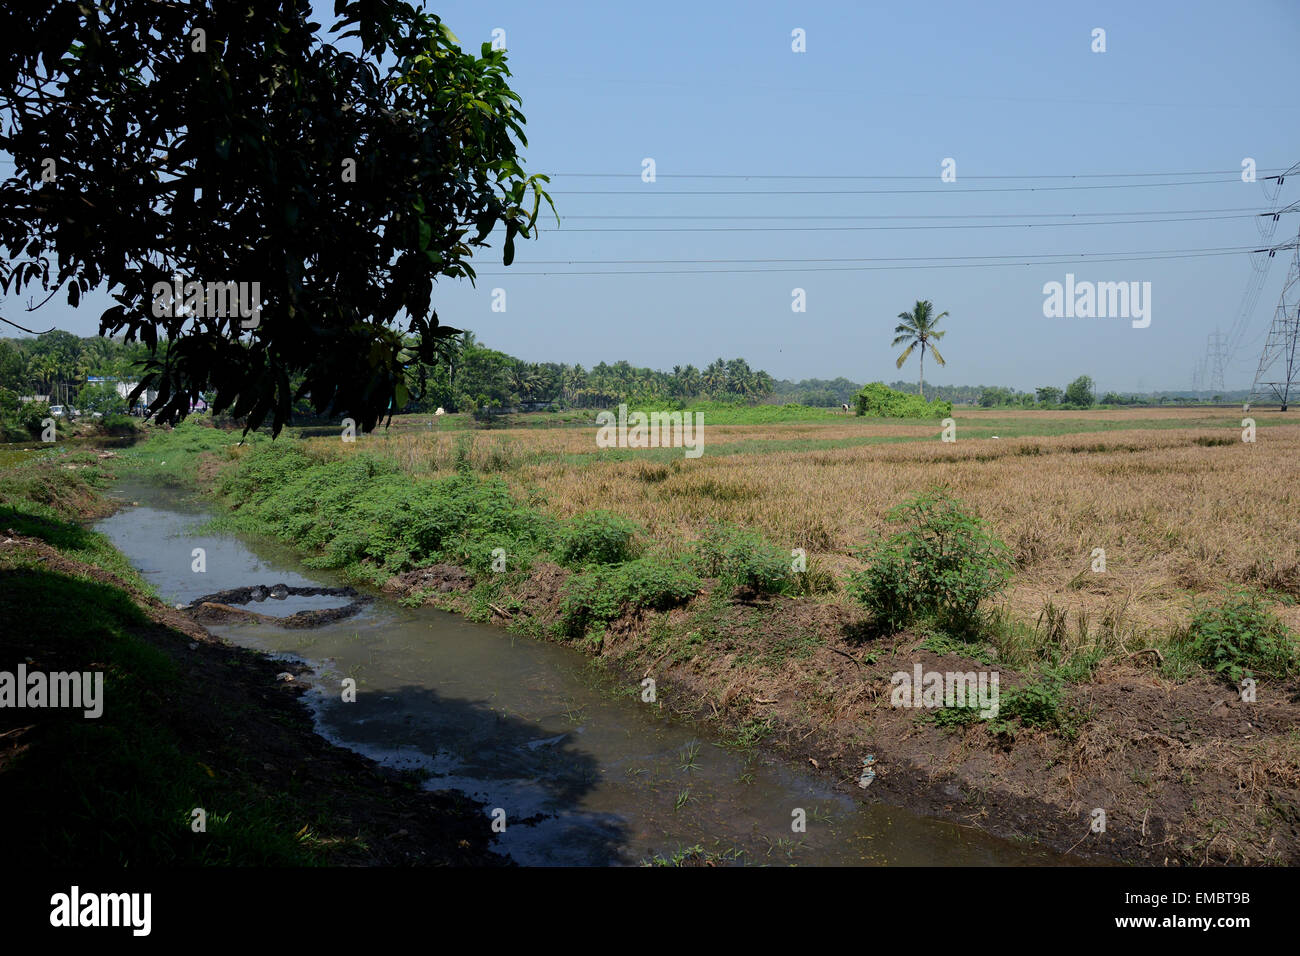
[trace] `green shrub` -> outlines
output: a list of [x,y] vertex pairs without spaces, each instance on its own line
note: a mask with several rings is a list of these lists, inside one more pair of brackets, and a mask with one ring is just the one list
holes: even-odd
[[1227,593],[1217,605],[1199,607],[1189,626],[1186,639],[1191,656],[1202,665],[1236,684],[1244,677],[1286,677],[1296,666],[1296,647],[1289,629],[1269,611],[1261,599],[1244,589]]
[[839,590],[839,581],[833,570],[821,559],[817,557],[808,557],[805,571],[792,574],[793,592],[802,595],[812,595],[835,592]]
[[879,382],[865,384],[855,397],[857,416],[909,418],[941,418],[951,416],[952,403],[944,401],[927,402],[920,396],[894,390]]
[[[48,403],[41,401],[22,403],[18,400],[17,394],[8,389],[0,389],[0,433],[0,440],[8,442],[27,442],[41,438],[44,428],[42,421],[52,417]],[[65,418],[54,418],[57,432],[65,432],[67,427]]]
[[942,491],[934,489],[893,509],[887,517],[891,523],[904,525],[901,531],[859,554],[869,563],[867,569],[850,575],[850,589],[871,612],[878,626],[895,632],[923,618],[932,618],[939,627],[957,636],[968,637],[978,633],[983,622],[979,607],[984,601],[1002,591],[1010,579],[1012,567],[1009,548],[988,530],[984,522]]
[[748,587],[763,593],[781,593],[793,587],[791,559],[785,552],[768,542],[758,532],[740,528],[723,522],[711,521],[701,539],[695,543],[695,551],[704,574],[718,577],[723,585],[731,587]]
[[126,398],[119,393],[114,383],[88,383],[79,390],[76,400],[76,407],[84,414],[98,412],[106,416],[115,414],[124,415],[129,409]]
[[577,517],[560,530],[557,536],[557,555],[563,564],[614,564],[629,560],[634,556],[634,538],[642,529],[629,519],[603,510],[596,510]]
[[1054,681],[1043,680],[1010,690],[1000,697],[998,718],[1005,722],[1018,718],[1023,726],[1047,729],[1059,729],[1064,725],[1060,684]]
[[572,575],[566,583],[564,597],[561,604],[559,625],[562,632],[571,636],[581,636],[589,627],[610,621],[631,610],[644,609],[663,611],[687,601],[698,592],[702,584],[700,578],[682,561],[659,556],[646,556],[620,565],[595,567],[585,572]]
[[513,497],[504,481],[464,473],[433,480],[414,480],[391,461],[363,453],[321,463],[282,441],[255,447],[221,477],[219,489],[241,524],[291,541],[317,554],[306,562],[311,566],[345,568],[365,564],[372,570],[392,574],[445,559],[480,573],[492,570],[494,548],[505,549],[507,570],[526,568],[535,554],[551,544],[553,521]]
[[929,713],[923,713],[922,718],[942,728],[963,728],[978,723],[981,719],[981,708],[977,704],[939,708]]
[[95,427],[102,433],[112,435],[128,435],[138,430],[138,421],[127,414],[111,413],[95,421]]

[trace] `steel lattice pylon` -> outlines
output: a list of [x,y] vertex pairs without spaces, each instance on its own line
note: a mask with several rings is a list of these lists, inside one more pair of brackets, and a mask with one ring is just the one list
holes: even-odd
[[1292,394],[1300,394],[1300,366],[1297,346],[1300,341],[1300,238],[1288,245],[1295,250],[1262,354],[1249,399],[1253,401],[1266,386],[1280,402],[1282,410],[1286,411]]

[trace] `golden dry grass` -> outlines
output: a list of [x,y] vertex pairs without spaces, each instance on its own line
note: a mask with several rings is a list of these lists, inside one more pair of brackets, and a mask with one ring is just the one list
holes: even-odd
[[[1103,624],[1132,647],[1185,621],[1195,597],[1240,582],[1300,596],[1300,493],[1293,482],[1300,453],[1300,418],[1255,412],[1261,426],[1256,443],[1241,441],[1240,410],[1138,409],[1086,412],[998,411],[957,413],[959,441],[940,443],[937,423],[880,424],[843,419],[819,423],[707,426],[704,457],[624,452],[621,461],[595,447],[594,429],[519,429],[472,433],[474,466],[501,474],[519,492],[538,491],[560,517],[600,507],[629,515],[663,541],[695,536],[710,517],[755,528],[783,547],[800,547],[840,572],[857,566],[851,551],[885,529],[887,511],[928,486],[942,484],[977,510],[1015,551],[1019,569],[1006,603],[1013,615],[1033,622],[1048,602],[1067,613],[1073,628]],[[392,457],[416,475],[439,475],[452,470],[460,434],[414,429],[367,437],[355,447]],[[961,439],[962,428],[978,432],[991,423],[1008,432],[1097,426],[1108,430],[1057,435]],[[796,443],[832,443],[868,438],[912,441],[799,450]],[[754,443],[753,452],[709,455],[709,449],[739,442]],[[1106,574],[1090,571],[1094,548],[1105,548]],[[311,442],[323,454],[340,454],[340,442],[322,439]],[[1300,627],[1298,608],[1279,605],[1279,615]]]

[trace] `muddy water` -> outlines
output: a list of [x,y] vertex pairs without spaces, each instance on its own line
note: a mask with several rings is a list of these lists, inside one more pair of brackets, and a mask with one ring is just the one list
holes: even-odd
[[[456,788],[506,813],[497,847],[523,865],[633,864],[698,844],[741,863],[789,865],[1016,865],[1062,862],[1053,855],[880,805],[864,805],[786,762],[727,749],[706,730],[671,720],[638,698],[640,690],[599,671],[582,654],[437,611],[378,600],[354,617],[309,631],[288,631],[255,623],[210,627],[236,643],[308,662],[316,669],[306,698],[325,737],[394,766],[424,769],[431,789]],[[273,541],[199,530],[211,515],[191,495],[145,484],[123,484],[116,496],[138,502],[97,525],[169,602],[177,604],[226,588],[257,584],[334,585],[341,583],[327,572],[304,569],[292,551]],[[342,603],[337,597],[293,597],[249,606],[275,616]],[[357,681],[357,701],[345,704],[339,689],[347,676]],[[793,810],[806,811],[806,833],[792,833]],[[205,549],[206,572],[191,571],[195,547]]]

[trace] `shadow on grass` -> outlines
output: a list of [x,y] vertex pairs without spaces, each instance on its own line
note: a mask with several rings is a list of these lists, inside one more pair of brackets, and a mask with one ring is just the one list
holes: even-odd
[[[103,672],[102,716],[87,719],[82,708],[0,708],[0,843],[10,858],[39,866],[301,865],[375,861],[365,844],[411,828],[407,841],[424,840],[454,863],[456,839],[466,837],[488,854],[491,806],[503,806],[512,833],[532,830],[520,843],[539,861],[609,862],[628,837],[619,821],[574,810],[600,774],[595,760],[569,737],[555,739],[535,724],[494,712],[481,702],[452,699],[414,686],[385,695],[360,693],[339,734],[363,730],[384,747],[413,745],[432,753],[454,744],[457,768],[445,787],[456,790],[458,778],[487,783],[484,794],[501,800],[486,808],[459,795],[422,795],[373,772],[366,763],[311,734],[307,716],[274,678],[284,664],[245,648],[202,642],[149,619],[123,590],[42,567],[16,552],[0,553],[0,672]],[[209,828],[199,835],[191,829],[193,809],[205,808]],[[504,838],[494,850],[510,852]]]

